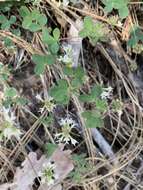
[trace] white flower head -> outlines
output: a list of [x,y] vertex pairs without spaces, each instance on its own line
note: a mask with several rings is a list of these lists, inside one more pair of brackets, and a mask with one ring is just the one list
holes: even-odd
[[75,144],[78,142],[73,138],[71,137],[70,133],[73,127],[74,129],[76,125],[76,123],[70,118],[64,118],[66,119],[61,119],[61,121],[59,122],[62,128],[62,132],[59,133],[55,135],[56,138],[58,143],[63,143],[68,144],[70,141],[75,147]]
[[71,55],[72,51],[72,46],[69,44],[63,44],[63,46],[62,46],[64,51],[66,52],[64,53]]
[[106,100],[111,98],[113,92],[113,88],[110,86],[107,88],[103,88],[104,90],[101,94],[101,96],[100,94],[101,99],[105,99]]
[[72,66],[73,58],[73,50],[71,45],[70,44],[66,44],[62,46],[62,47],[64,51],[64,55],[62,56],[60,56],[59,61],[61,61],[69,66]]
[[2,131],[1,130],[1,135],[6,138],[9,139],[13,136],[18,140],[19,140],[21,135],[22,135],[22,131],[21,133],[20,129],[17,128],[17,123],[15,122],[16,118],[14,112],[9,108],[2,107],[1,110],[1,114],[2,114],[0,119],[0,123]]
[[42,169],[38,174],[39,177],[41,177],[41,183],[43,184],[47,183],[49,186],[54,184],[56,179],[58,179],[58,177],[55,173],[55,164],[51,162],[47,162],[49,163],[44,163],[42,167]]
[[61,127],[62,126],[70,127],[70,129],[74,128],[76,125],[75,121],[71,118],[67,117],[67,118],[62,119],[64,118],[62,118],[59,123],[60,123]]
[[14,112],[9,108],[2,107],[2,113],[5,121],[6,121],[14,125],[15,124],[15,120],[16,118]]
[[63,63],[70,64],[72,63],[72,58],[70,57],[66,54],[62,56],[60,56],[59,61],[62,61]]
[[47,110],[48,112],[52,112],[53,110],[56,106],[53,101],[53,98],[49,96],[48,97],[48,98],[44,100],[41,96],[42,95],[37,94],[36,97],[39,101],[43,103],[43,107],[39,109],[41,110],[40,111],[42,114],[44,110]]
[[18,140],[20,140],[20,136],[22,135],[22,132],[20,131],[21,130],[15,127],[7,127],[9,128],[4,129],[3,134],[4,137],[8,139],[9,139],[13,136]]

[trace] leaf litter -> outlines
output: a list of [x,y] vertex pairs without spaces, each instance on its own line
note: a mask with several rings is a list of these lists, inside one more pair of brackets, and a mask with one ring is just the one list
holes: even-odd
[[30,152],[25,160],[22,162],[21,167],[17,167],[16,170],[14,177],[14,179],[12,183],[6,183],[0,186],[0,190],[31,190],[34,183],[35,178],[37,178],[40,171],[42,170],[43,164],[46,164],[50,162],[53,162],[55,166],[55,170],[54,171],[55,173],[58,177],[53,185],[44,184],[40,184],[40,188],[39,186],[38,190],[62,190],[62,187],[60,183],[61,183],[73,169],[74,167],[73,162],[71,159],[71,151],[69,150],[62,150],[64,149],[64,145],[61,144],[54,152],[50,158],[48,158],[44,155],[43,154],[39,160],[37,158],[37,154],[34,152]]

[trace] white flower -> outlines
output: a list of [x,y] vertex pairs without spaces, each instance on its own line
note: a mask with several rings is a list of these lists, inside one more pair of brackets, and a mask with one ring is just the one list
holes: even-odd
[[71,53],[72,51],[72,46],[69,44],[63,44],[63,48],[66,53]]
[[101,99],[105,99],[106,100],[110,98],[111,98],[113,90],[113,88],[111,87],[107,87],[109,88],[104,88],[104,90],[101,94],[101,96],[100,94]]
[[60,56],[59,61],[63,61],[62,62],[67,64],[72,63],[72,58],[70,57],[66,54],[62,56]]
[[13,111],[9,108],[2,107],[2,112],[4,119],[5,120],[10,123],[13,124],[15,124],[15,120],[16,118]]
[[60,123],[61,126],[66,126],[70,127],[70,129],[74,128],[76,125],[75,121],[73,121],[73,119],[68,117],[64,119],[62,118],[59,123]]
[[1,132],[1,136],[5,137],[5,138],[9,139],[13,136],[18,140],[19,140],[21,135],[22,135],[22,132],[16,127],[17,125],[16,121],[15,123],[16,118],[14,112],[9,108],[1,107],[1,114],[0,123],[2,131]]
[[54,164],[50,162],[46,163],[44,163],[42,169],[38,174],[39,177],[41,177],[41,182],[42,184],[47,183],[49,185],[53,185],[54,184],[56,179],[58,179],[58,176],[56,175],[54,169],[55,171],[55,164]]
[[74,139],[72,138],[70,134],[66,134],[66,135],[62,132],[55,135],[55,136],[58,140],[57,141],[58,143],[62,143],[69,144],[70,141],[72,145],[73,143],[74,147],[78,142]]
[[18,140],[19,140],[21,135],[22,135],[22,131],[21,133],[20,129],[13,127],[9,127],[3,130],[3,136],[8,139],[9,139],[13,136]]
[[40,111],[42,114],[44,110],[47,110],[48,112],[52,112],[53,110],[56,106],[53,102],[53,98],[49,96],[48,98],[44,100],[41,96],[42,95],[37,94],[36,97],[37,99],[43,103],[43,107],[39,109],[41,110]]
[[63,143],[68,144],[70,142],[75,146],[76,143],[78,143],[75,139],[71,137],[70,133],[72,129],[73,128],[77,125],[76,124],[71,118],[64,118],[66,119],[61,119],[61,121],[59,122],[62,127],[62,132],[55,135],[55,139],[56,138],[58,143]]
[[73,59],[73,53],[72,46],[68,44],[62,46],[64,51],[64,55],[62,56],[60,56],[59,61],[61,61],[66,64],[70,66],[72,65]]

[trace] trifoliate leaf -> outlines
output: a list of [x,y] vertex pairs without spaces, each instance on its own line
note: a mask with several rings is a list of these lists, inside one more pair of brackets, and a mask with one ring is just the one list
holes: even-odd
[[48,29],[46,28],[45,27],[42,31],[42,39],[43,43],[48,44],[46,45],[50,45],[53,44],[55,42],[54,38],[50,35]]
[[50,55],[36,55],[36,54],[32,56],[32,61],[33,59],[34,63],[36,63],[35,69],[34,69],[36,74],[39,75],[44,73],[45,67],[47,65],[51,65],[55,63],[55,59],[53,55],[49,54]]
[[128,16],[129,12],[128,8],[128,4],[129,0],[102,0],[105,6],[104,10],[108,13],[109,11],[110,13],[113,9],[117,9],[119,13],[120,18],[123,19]]

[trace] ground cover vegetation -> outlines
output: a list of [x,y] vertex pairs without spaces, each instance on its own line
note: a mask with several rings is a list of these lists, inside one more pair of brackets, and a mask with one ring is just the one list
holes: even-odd
[[143,185],[143,114],[143,18],[143,2],[136,0],[18,0],[0,0],[0,7],[0,190],[99,190],[143,190]]

